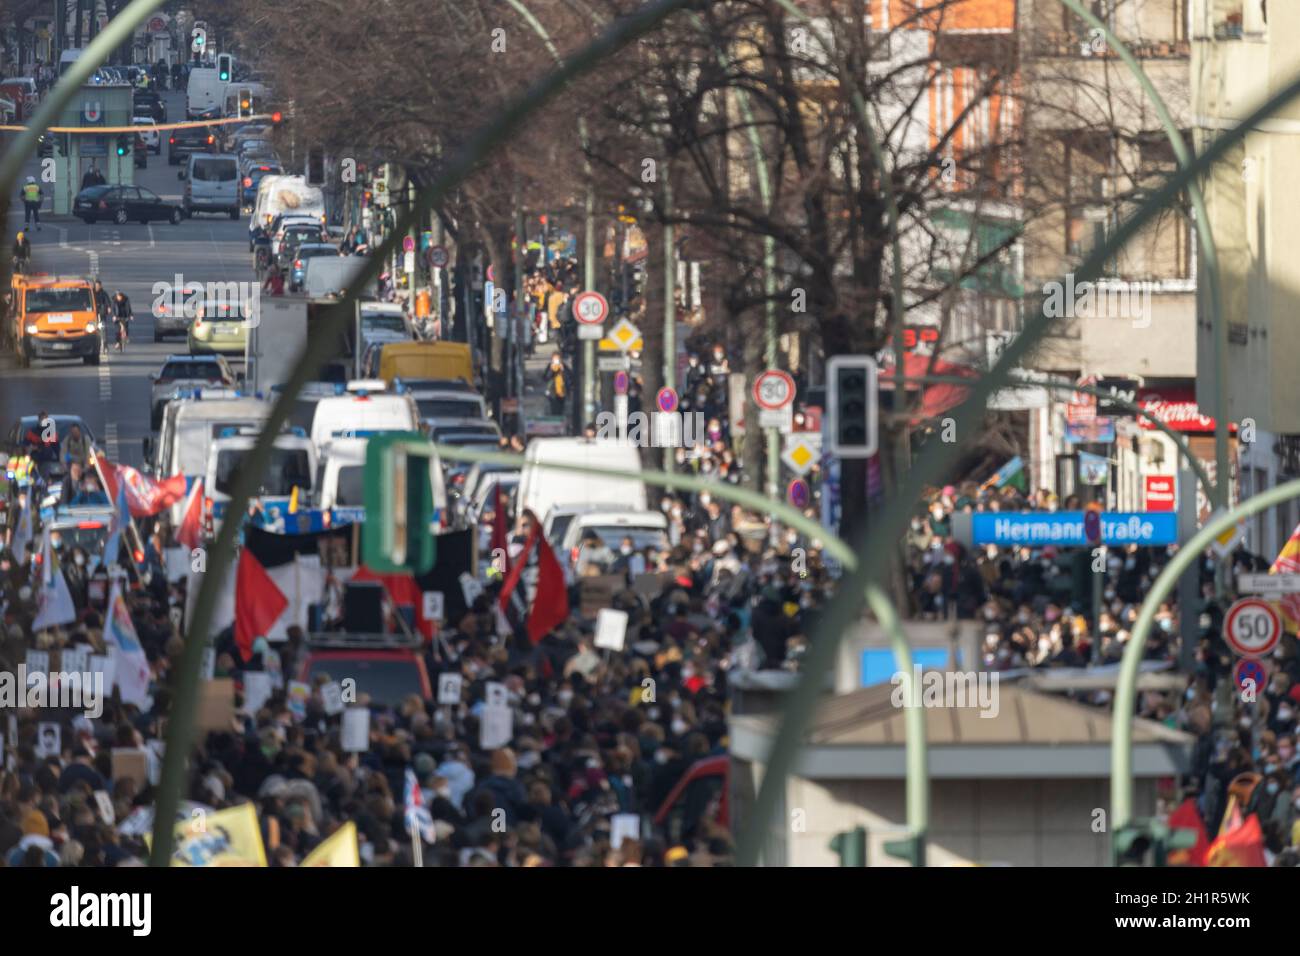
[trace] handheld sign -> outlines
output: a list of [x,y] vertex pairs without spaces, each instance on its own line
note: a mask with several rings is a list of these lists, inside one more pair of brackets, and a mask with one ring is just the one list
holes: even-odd
[[1243,598],[1234,603],[1229,610],[1224,621],[1224,639],[1240,655],[1248,658],[1261,657],[1272,651],[1279,641],[1282,631],[1282,624],[1279,614],[1271,604],[1258,598]]

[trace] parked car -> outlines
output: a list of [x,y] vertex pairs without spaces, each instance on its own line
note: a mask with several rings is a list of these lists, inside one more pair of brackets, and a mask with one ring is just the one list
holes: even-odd
[[144,187],[121,185],[104,185],[89,187],[79,192],[74,200],[73,214],[88,224],[101,220],[110,220],[121,225],[133,221],[146,224],[152,221],[166,221],[176,224],[181,222],[183,214],[180,206],[163,200],[155,193]]

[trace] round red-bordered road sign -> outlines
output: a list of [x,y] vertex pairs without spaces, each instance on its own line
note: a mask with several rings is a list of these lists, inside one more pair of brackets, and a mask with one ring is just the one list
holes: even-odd
[[659,390],[656,396],[656,403],[659,409],[664,413],[672,413],[676,411],[678,407],[678,396],[676,391],[672,388],[665,386]]
[[1252,681],[1254,685],[1254,690],[1257,694],[1267,686],[1268,676],[1268,670],[1264,663],[1252,658],[1244,658],[1239,660],[1234,669],[1234,680],[1239,689],[1243,691],[1247,690],[1247,680]]
[[1240,599],[1233,604],[1225,617],[1223,629],[1224,639],[1235,652],[1244,657],[1250,658],[1261,657],[1272,651],[1280,639],[1282,631],[1282,622],[1279,614],[1272,604],[1259,598],[1248,597]]
[[757,376],[753,385],[752,392],[755,402],[760,408],[773,411],[782,409],[794,401],[796,388],[795,382],[791,375],[779,369],[768,369]]
[[598,325],[604,322],[610,312],[608,302],[601,293],[593,291],[585,291],[578,294],[573,300],[573,313],[576,320],[585,324]]

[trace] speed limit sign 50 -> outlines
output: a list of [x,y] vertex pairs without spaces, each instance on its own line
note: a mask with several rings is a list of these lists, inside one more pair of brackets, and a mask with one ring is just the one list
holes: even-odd
[[1272,604],[1258,598],[1243,598],[1233,604],[1226,615],[1224,623],[1224,639],[1242,657],[1261,657],[1272,651],[1279,641],[1282,631],[1282,623],[1278,613]]

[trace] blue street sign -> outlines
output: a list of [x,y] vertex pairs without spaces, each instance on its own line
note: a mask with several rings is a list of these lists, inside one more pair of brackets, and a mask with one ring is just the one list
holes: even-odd
[[[1067,512],[989,512],[970,515],[970,544],[977,545],[989,544],[1040,547],[1051,545],[1059,547],[1084,547],[1088,545],[1083,511]],[[1101,540],[1112,546],[1135,544],[1143,546],[1162,546],[1177,542],[1177,515],[1173,512],[1140,512],[1136,513],[1101,513]]]

